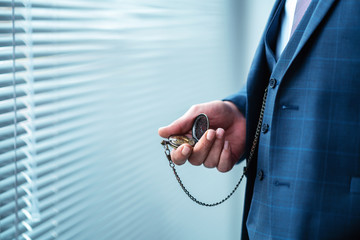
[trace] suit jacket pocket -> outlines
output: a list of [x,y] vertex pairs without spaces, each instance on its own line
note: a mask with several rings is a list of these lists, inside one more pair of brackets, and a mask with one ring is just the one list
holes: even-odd
[[355,193],[360,193],[360,177],[352,177],[351,179],[350,188],[350,192]]

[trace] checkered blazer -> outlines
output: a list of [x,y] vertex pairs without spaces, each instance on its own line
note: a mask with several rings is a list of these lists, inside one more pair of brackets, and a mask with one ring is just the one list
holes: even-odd
[[247,118],[247,155],[252,144],[259,115],[264,89],[268,87],[268,93],[262,129],[256,161],[250,168],[246,191],[244,215],[242,239],[356,239],[360,239],[360,0],[313,0],[294,34],[279,59],[275,59],[274,49],[279,22],[279,16],[285,0],[278,0],[275,4],[250,70],[246,87],[237,93],[225,99],[234,102]]

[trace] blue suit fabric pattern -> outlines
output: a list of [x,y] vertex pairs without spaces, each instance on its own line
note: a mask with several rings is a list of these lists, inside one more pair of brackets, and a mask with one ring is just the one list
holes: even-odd
[[360,239],[360,0],[313,0],[299,25],[279,59],[275,59],[274,49],[280,17],[285,1],[281,0],[276,2],[254,58],[245,88],[224,100],[234,102],[247,118],[247,141],[245,158],[249,152],[254,137],[265,88],[269,88],[261,135],[255,164],[250,167],[248,175],[245,200],[242,239],[293,239]]

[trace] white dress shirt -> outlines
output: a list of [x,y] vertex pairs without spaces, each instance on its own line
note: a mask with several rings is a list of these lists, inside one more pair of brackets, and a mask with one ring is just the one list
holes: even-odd
[[278,59],[285,48],[290,38],[291,31],[293,23],[295,10],[296,6],[297,0],[286,0],[284,11],[281,17],[281,25],[278,37],[276,49],[276,59]]

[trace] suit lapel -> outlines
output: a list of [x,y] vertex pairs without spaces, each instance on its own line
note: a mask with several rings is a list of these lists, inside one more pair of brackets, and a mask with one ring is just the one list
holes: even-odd
[[277,78],[282,79],[285,74],[295,59],[304,47],[307,42],[318,26],[326,15],[329,10],[336,0],[319,0],[318,2],[313,0],[309,7],[310,13],[306,13],[304,16],[305,19],[308,18],[307,22],[302,20],[294,34],[289,41],[288,46],[285,48],[283,53],[280,57],[277,65],[273,73],[277,74]]
[[332,5],[336,0],[320,0],[315,9],[303,34],[295,53],[293,59],[296,57],[315,30],[327,13]]
[[264,38],[265,42],[266,57],[270,71],[272,72],[276,64],[275,52],[276,50],[275,45],[276,47],[276,42],[278,38],[279,31],[281,24],[280,17],[283,11],[285,0],[283,0],[278,4],[277,9],[273,15],[268,27],[265,32]]

